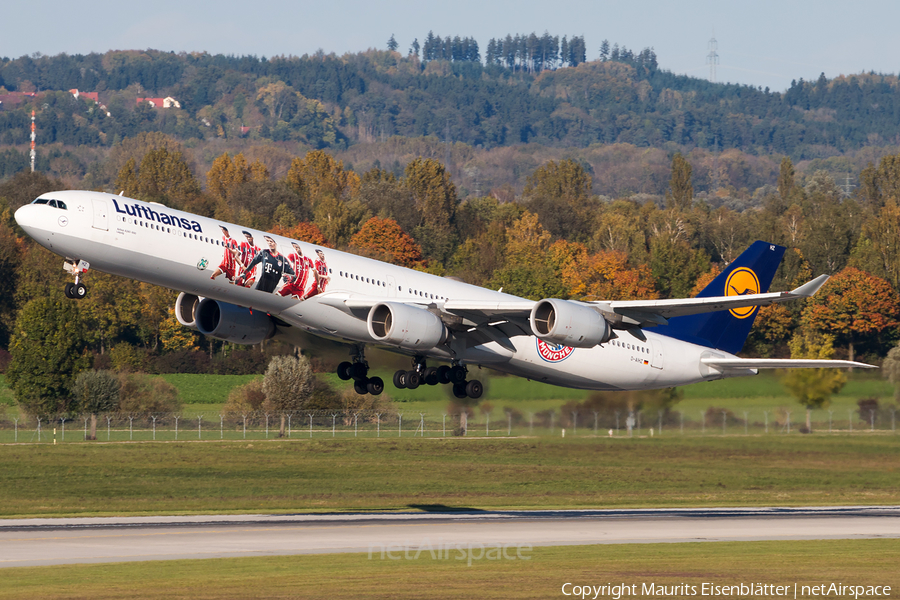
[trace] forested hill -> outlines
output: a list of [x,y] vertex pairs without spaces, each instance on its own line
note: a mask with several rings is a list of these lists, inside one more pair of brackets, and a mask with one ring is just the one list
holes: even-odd
[[[439,36],[426,54],[371,50],[355,54],[265,58],[120,50],[104,54],[43,56],[0,59],[0,145],[19,145],[28,141],[31,109],[36,109],[41,142],[104,147],[143,131],[160,131],[185,140],[235,137],[299,143],[316,148],[342,149],[361,141],[429,135],[486,148],[527,143],[573,147],[624,142],[644,147],[733,148],[751,153],[789,155],[797,160],[852,151],[866,145],[896,144],[900,136],[900,100],[897,76],[865,74],[831,80],[798,81],[784,94],[743,86],[713,83],[660,70],[654,51],[604,53],[601,59],[582,61],[586,56],[560,56],[558,40],[550,56],[537,44],[527,54],[507,53],[505,40],[491,40],[483,63],[474,40],[457,53],[454,39],[441,46]],[[137,98],[177,99],[181,108],[154,108]],[[75,99],[67,90],[98,93],[101,108],[84,95]],[[584,53],[584,38],[572,38],[571,46]]]

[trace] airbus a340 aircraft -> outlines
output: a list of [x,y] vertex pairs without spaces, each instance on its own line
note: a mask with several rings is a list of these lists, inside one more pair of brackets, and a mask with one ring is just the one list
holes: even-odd
[[[789,292],[766,293],[786,248],[757,240],[693,299],[580,302],[553,298],[534,301],[275,235],[116,195],[81,191],[47,192],[15,213],[16,221],[35,241],[65,258],[64,267],[75,279],[66,286],[66,295],[77,300],[88,292],[82,278],[89,268],[181,291],[174,312],[182,324],[214,338],[241,344],[256,344],[275,336],[305,348],[318,337],[346,344],[353,359],[338,366],[340,378],[353,381],[357,393],[381,394],[385,383],[378,377],[369,377],[364,348],[374,346],[412,356],[413,369],[396,371],[393,383],[399,388],[452,383],[454,396],[477,398],[484,392],[480,381],[468,378],[468,367],[477,365],[560,386],[599,390],[654,389],[756,373],[759,368],[870,367],[862,363],[833,360],[744,359],[734,356],[743,345],[760,306],[811,296],[828,280],[825,274]],[[427,366],[428,359],[448,364]]]

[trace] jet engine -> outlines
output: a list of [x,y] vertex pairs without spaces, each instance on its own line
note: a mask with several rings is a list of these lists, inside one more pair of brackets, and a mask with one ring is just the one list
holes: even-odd
[[196,310],[199,303],[204,298],[191,294],[181,292],[177,298],[175,305],[175,315],[178,322],[182,325],[197,330],[196,315]]
[[199,300],[194,311],[196,329],[205,335],[224,341],[248,345],[258,344],[274,335],[275,331],[275,324],[268,315],[260,311],[252,312],[246,308],[206,298]]
[[534,335],[544,341],[576,348],[591,348],[610,339],[611,329],[604,317],[590,307],[574,302],[557,299],[544,299],[535,304],[530,315],[530,324]]
[[423,350],[435,347],[446,339],[447,332],[445,326],[439,317],[426,310],[400,303],[387,302],[378,304],[372,307],[367,318],[367,326],[369,334],[378,342],[392,345],[407,349]]

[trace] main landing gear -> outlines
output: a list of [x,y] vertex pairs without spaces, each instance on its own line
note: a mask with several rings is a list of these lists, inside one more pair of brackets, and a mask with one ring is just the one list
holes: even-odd
[[442,365],[438,367],[427,367],[423,357],[415,357],[413,370],[399,370],[394,373],[393,382],[398,389],[415,389],[421,385],[451,384],[454,396],[461,399],[466,398],[478,399],[482,396],[484,389],[482,384],[479,380],[466,381],[467,371],[466,366],[456,363],[452,366]]
[[354,389],[357,393],[362,395],[366,394],[379,395],[384,391],[384,381],[379,377],[368,377],[369,366],[364,357],[364,353],[362,347],[358,347],[353,351],[354,358],[353,362],[346,361],[339,364],[337,371],[339,378],[345,381],[354,380]]
[[67,298],[80,300],[86,296],[87,292],[86,286],[80,282],[80,275],[89,269],[89,265],[86,261],[80,260],[77,263],[73,261],[66,261],[64,264],[64,270],[74,275],[74,283],[67,283],[64,288],[64,292]]

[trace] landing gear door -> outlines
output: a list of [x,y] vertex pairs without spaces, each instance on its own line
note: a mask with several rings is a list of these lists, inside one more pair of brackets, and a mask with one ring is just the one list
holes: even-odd
[[663,369],[663,351],[662,344],[658,341],[650,338],[651,346],[651,367],[658,369]]
[[107,204],[104,200],[92,199],[93,207],[93,228],[99,229],[104,231],[108,230]]

